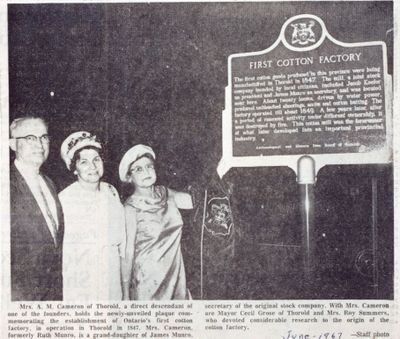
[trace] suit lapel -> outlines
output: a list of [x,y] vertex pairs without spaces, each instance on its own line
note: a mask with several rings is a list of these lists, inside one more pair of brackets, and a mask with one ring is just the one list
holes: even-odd
[[[17,188],[20,192],[23,197],[28,201],[30,206],[38,211],[39,211],[38,216],[40,218],[40,222],[36,223],[42,235],[48,239],[47,241],[53,243],[55,246],[53,237],[48,227],[46,220],[43,215],[41,210],[33,194],[25,180],[13,163],[11,171],[11,182],[16,184]],[[54,198],[54,196],[52,188],[49,188]],[[46,179],[46,185],[48,182]],[[58,202],[56,198],[56,203]]]

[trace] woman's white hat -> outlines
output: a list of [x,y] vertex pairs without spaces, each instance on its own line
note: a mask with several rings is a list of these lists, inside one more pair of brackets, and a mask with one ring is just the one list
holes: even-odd
[[62,143],[60,152],[62,158],[66,164],[67,168],[70,170],[71,163],[75,152],[85,147],[90,146],[96,147],[100,149],[102,148],[101,144],[96,140],[96,136],[92,135],[88,132],[84,131],[81,131],[70,134]]
[[129,149],[123,156],[119,165],[119,175],[120,179],[123,183],[128,181],[127,176],[130,165],[139,158],[141,157],[145,154],[150,154],[155,160],[155,154],[151,147],[145,145],[139,144],[138,144]]

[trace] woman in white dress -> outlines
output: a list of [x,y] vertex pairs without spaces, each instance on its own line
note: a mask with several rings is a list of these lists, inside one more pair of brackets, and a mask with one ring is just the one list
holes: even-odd
[[125,252],[125,223],[124,210],[117,191],[112,185],[101,181],[104,172],[103,161],[101,155],[102,145],[89,132],[77,132],[70,135],[63,143],[61,147],[61,155],[66,164],[68,169],[76,175],[77,180],[61,192],[59,196],[63,209],[65,221],[65,229],[63,249],[63,288],[65,301],[79,301],[122,300],[121,275],[121,260]]

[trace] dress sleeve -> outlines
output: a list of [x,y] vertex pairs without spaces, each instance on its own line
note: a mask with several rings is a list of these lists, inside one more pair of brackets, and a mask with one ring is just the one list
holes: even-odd
[[126,228],[125,213],[124,208],[121,203],[119,203],[118,208],[119,212],[118,213],[118,231],[120,235],[119,252],[121,258],[124,258],[126,254],[127,238]]
[[193,207],[192,198],[190,194],[189,193],[181,192],[176,191],[169,188],[168,189],[168,195],[173,198],[176,204],[179,209],[192,209]]
[[125,211],[125,217],[126,239],[126,243],[125,258],[123,262],[122,269],[122,278],[124,282],[130,281],[130,278],[135,250],[135,243],[137,227],[136,216],[136,212],[135,208],[129,205],[125,205],[124,209]]

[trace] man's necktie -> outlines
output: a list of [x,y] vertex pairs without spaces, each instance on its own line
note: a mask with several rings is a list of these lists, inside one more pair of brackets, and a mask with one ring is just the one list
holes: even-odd
[[46,198],[40,185],[39,186],[39,191],[41,195],[43,200],[46,213],[50,221],[50,225],[51,224],[49,228],[51,233],[54,240],[55,245],[57,246],[57,224],[50,209]]

